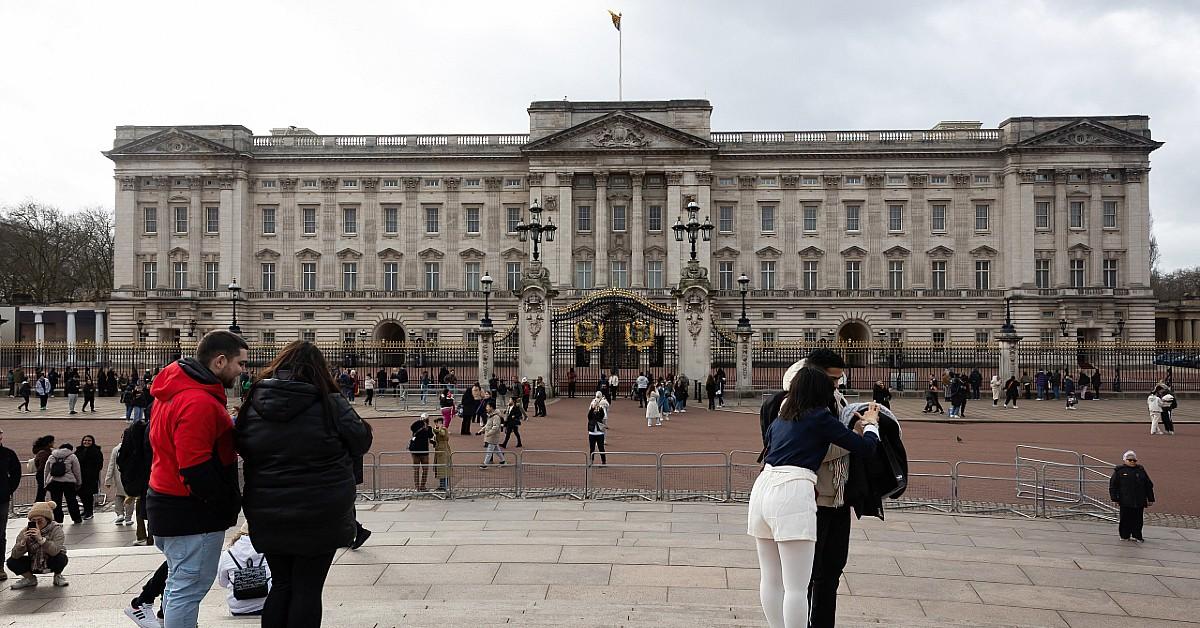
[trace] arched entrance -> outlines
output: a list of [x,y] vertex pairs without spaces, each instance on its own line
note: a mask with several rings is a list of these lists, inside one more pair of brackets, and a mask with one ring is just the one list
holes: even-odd
[[[848,345],[843,352],[847,366],[851,368],[866,366],[868,359],[867,350],[862,345],[870,340],[870,331],[864,322],[855,320],[844,323],[838,330],[837,335],[838,343],[842,345]],[[848,382],[850,376],[847,372]]]
[[377,363],[386,368],[405,366],[407,358],[405,345],[407,341],[404,328],[398,322],[392,321],[385,321],[376,326],[372,336]]
[[402,326],[398,323],[394,321],[385,321],[377,326],[374,331],[373,339],[378,342],[393,342],[402,343],[406,342],[405,332]]

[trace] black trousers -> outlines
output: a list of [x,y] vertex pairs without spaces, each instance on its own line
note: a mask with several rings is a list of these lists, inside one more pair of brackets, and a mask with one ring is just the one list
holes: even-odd
[[272,586],[263,608],[261,624],[262,628],[299,628],[320,627],[322,618],[322,590],[334,556],[333,552],[316,555],[301,555],[266,553],[266,558],[271,570]]
[[568,397],[573,399],[576,395],[576,383],[572,382],[567,384],[568,393]]
[[89,397],[85,396],[81,412],[86,412],[89,405],[91,406],[93,412],[95,412],[95,396]]
[[82,521],[77,495],[76,487],[73,483],[51,481],[46,488],[51,498],[56,504],[54,511],[55,520],[59,523],[63,523],[63,505],[65,504],[73,522],[78,523]]
[[79,491],[78,498],[82,503],[82,514],[86,517],[94,516],[95,496],[99,491],[99,483],[98,479],[95,480],[85,479]]
[[[11,572],[18,575],[23,575],[31,572],[32,566],[32,558],[28,555],[15,558],[10,558],[6,561],[6,565]],[[56,574],[61,574],[65,569],[68,563],[68,558],[65,552],[60,552],[59,554],[47,557],[47,566],[50,571]]]
[[810,609],[810,628],[830,628],[835,627],[837,592],[841,576],[847,562],[851,523],[851,514],[849,505],[836,508],[830,507],[817,507],[817,536],[814,561],[808,594]]
[[940,402],[936,395],[934,395],[926,398],[925,412],[931,412],[935,407],[938,412],[944,412],[944,410],[940,403]]
[[1121,506],[1119,517],[1119,532],[1120,538],[1125,539],[1131,538],[1138,539],[1142,539],[1144,507],[1129,507]]
[[522,443],[521,436],[519,432],[519,426],[515,425],[505,428],[505,438],[500,447],[506,447],[511,436],[515,435],[517,440],[516,447],[522,447]]
[[589,434],[588,438],[589,442],[589,459],[591,460],[594,453],[598,449],[601,458],[602,464],[606,464],[605,445],[605,436],[602,434],[599,435]]
[[1171,418],[1172,411],[1164,410],[1162,413],[1162,425],[1163,429],[1167,432],[1174,433],[1173,425],[1173,421]]
[[138,598],[139,605],[153,603],[155,599],[161,596],[165,588],[168,572],[168,564],[165,560],[145,584]]
[[980,399],[980,387],[972,383],[971,388],[971,399]]
[[546,403],[544,399],[537,398],[539,399],[535,399],[535,416],[547,416]]

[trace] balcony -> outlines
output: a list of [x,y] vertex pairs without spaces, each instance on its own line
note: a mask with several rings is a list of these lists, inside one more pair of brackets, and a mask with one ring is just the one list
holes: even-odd
[[425,154],[452,154],[464,152],[520,154],[520,147],[529,141],[529,134],[435,135],[404,135],[281,135],[253,136],[252,141],[255,155],[291,155],[320,153],[339,154],[389,154],[402,153]]
[[743,147],[757,151],[768,146],[773,149],[804,151],[816,148],[825,148],[830,150],[887,149],[908,148],[914,150],[943,150],[948,148],[993,149],[1002,146],[1002,135],[999,129],[954,129],[950,130],[893,130],[833,131],[711,132],[710,141],[735,151]]

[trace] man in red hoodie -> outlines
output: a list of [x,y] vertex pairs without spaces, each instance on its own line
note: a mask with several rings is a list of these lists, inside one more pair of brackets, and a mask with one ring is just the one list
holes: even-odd
[[233,387],[248,361],[248,346],[242,338],[226,330],[206,333],[197,346],[195,357],[184,358],[167,366],[154,378],[151,390],[153,401],[149,440],[153,454],[147,501],[149,530],[168,562],[168,576],[162,606],[166,628],[196,628],[199,604],[215,580],[225,530],[236,523],[240,502],[232,420],[227,412],[225,389]]

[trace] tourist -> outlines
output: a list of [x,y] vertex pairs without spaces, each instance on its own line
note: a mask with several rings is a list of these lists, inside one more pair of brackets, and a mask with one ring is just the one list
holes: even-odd
[[490,399],[494,400],[488,391],[482,390],[477,401],[476,412],[471,422],[478,425],[482,425],[486,423],[489,412],[487,408],[486,401]]
[[1086,400],[1090,399],[1089,395],[1089,391],[1091,384],[1090,377],[1086,372],[1081,370],[1076,383],[1078,391],[1079,399]]
[[814,364],[805,365],[794,377],[776,420],[767,427],[763,461],[765,465],[751,491],[747,530],[757,540],[760,572],[760,600],[771,627],[807,626],[809,621],[809,591],[819,531],[816,498],[817,471],[833,443],[853,454],[871,454],[879,442],[878,428],[879,408],[871,403],[853,432],[831,410],[836,403],[834,382],[829,371]]
[[1045,400],[1048,395],[1048,375],[1044,369],[1039,369],[1035,377],[1035,381],[1037,392],[1036,400]]
[[[0,552],[7,548],[6,525],[8,516],[11,510],[13,497],[20,484],[22,473],[20,461],[15,451],[4,446],[4,432],[0,428]],[[6,580],[7,576],[0,568],[0,581]]]
[[601,459],[601,465],[606,465],[607,461],[605,450],[605,437],[607,429],[607,412],[602,403],[604,398],[598,397],[593,399],[590,404],[587,416],[588,428],[589,456],[589,465],[594,464],[594,454],[598,449]]
[[1092,375],[1091,380],[1092,400],[1100,400],[1101,376],[1099,369],[1096,369]]
[[659,403],[659,394],[657,388],[650,390],[649,396],[645,404],[647,423],[647,427],[661,426],[663,418]]
[[95,406],[96,386],[89,375],[85,379],[82,389],[84,400],[84,402],[80,412],[88,412],[89,404],[91,407],[91,412],[96,413]]
[[250,393],[251,402],[240,416],[236,429],[237,448],[244,462],[246,520],[253,533],[253,543],[270,565],[273,584],[262,611],[263,627],[297,627],[320,626],[322,617],[322,590],[336,550],[353,543],[358,531],[355,514],[356,486],[355,461],[368,452],[373,441],[370,427],[340,395],[321,350],[308,341],[293,341],[265,367]]
[[957,375],[951,374],[949,381],[944,390],[948,402],[951,406],[947,416],[952,418],[958,416],[960,410],[958,401],[961,397],[960,392],[961,383]]
[[1150,419],[1150,435],[1159,435],[1165,433],[1160,424],[1163,412],[1162,399],[1156,391],[1150,394],[1147,398],[1147,402]]
[[1144,467],[1139,464],[1136,453],[1130,449],[1124,453],[1122,464],[1115,467],[1109,486],[1110,500],[1119,504],[1119,535],[1122,540],[1132,540],[1140,543],[1144,542],[1143,533],[1143,525],[1144,509],[1155,502],[1153,484]]
[[534,390],[535,411],[534,416],[547,417],[547,412],[546,402],[547,400],[547,391],[543,377],[538,376],[535,383]]
[[603,395],[606,400],[610,397],[611,393],[610,386],[608,382],[608,379],[602,372],[597,380],[596,391]]
[[65,382],[65,391],[68,402],[69,415],[77,414],[75,409],[78,401],[79,394],[81,390],[81,386],[78,378],[69,375]]
[[618,397],[620,380],[618,373],[618,369],[613,368],[608,379],[608,396],[610,403],[616,398]]
[[892,397],[891,391],[885,383],[881,380],[877,380],[873,386],[872,397],[874,402],[886,408],[890,408],[890,401]]
[[649,388],[650,382],[649,378],[645,372],[640,372],[635,382],[637,398],[640,408],[645,406],[647,402],[647,389]]
[[123,609],[124,614],[132,620],[139,628],[160,628],[164,625],[163,612],[161,608],[156,612],[154,608],[154,601],[162,595],[166,586],[168,563],[164,560],[143,586],[139,595],[131,600],[130,604]]
[[573,366],[568,371],[566,378],[568,395],[569,398],[575,398],[576,394],[577,380],[577,375]]
[[375,393],[376,380],[372,375],[368,373],[365,378],[363,384],[363,388],[365,391],[365,397],[364,404],[367,406],[373,406],[374,393]]
[[1057,400],[1060,398],[1062,381],[1062,372],[1056,369],[1049,377],[1052,399]]
[[532,389],[526,377],[522,377],[520,381],[520,394],[523,410],[528,411],[530,401],[532,393]]
[[482,404],[487,414],[487,420],[484,426],[475,434],[484,436],[486,451],[481,468],[486,470],[494,458],[498,458],[500,466],[506,464],[504,454],[499,445],[502,441],[501,435],[503,431],[503,418],[496,408],[495,399],[489,399]]
[[38,373],[35,392],[39,398],[39,411],[46,411],[48,400],[52,392],[53,388],[49,380],[44,374]]
[[1008,380],[1005,383],[1005,398],[1004,407],[1008,408],[1010,403],[1012,404],[1012,408],[1016,410],[1020,391],[1020,384],[1015,376],[1010,376]]
[[96,497],[101,496],[100,485],[100,477],[104,468],[103,462],[104,458],[102,449],[91,435],[85,435],[75,453],[78,459],[82,470],[81,485],[79,497],[83,505],[82,514],[85,521],[93,518]]
[[681,413],[686,413],[686,404],[690,393],[689,389],[690,385],[690,381],[687,376],[681,373],[675,381],[675,399],[674,404],[675,410]]
[[707,377],[704,385],[706,397],[708,401],[708,410],[716,410],[716,400],[717,384],[714,374],[710,373]]
[[29,527],[18,533],[16,541],[6,562],[7,568],[21,578],[10,587],[15,590],[38,586],[35,574],[50,572],[54,574],[53,583],[56,587],[67,587],[69,583],[62,574],[68,563],[65,541],[65,534],[60,522],[55,520],[52,511],[61,512],[61,506],[53,501],[45,502],[40,501],[33,504],[28,513]]
[[31,394],[31,385],[28,379],[24,379],[20,383],[17,394],[23,402],[17,406],[17,410],[26,413],[30,413],[29,405]]
[[413,469],[414,486],[418,492],[426,492],[426,484],[429,472],[430,458],[430,441],[435,437],[427,413],[422,413],[419,418],[410,425],[410,430],[412,435],[408,444],[408,450],[411,454]]
[[1032,397],[1032,383],[1027,371],[1022,371],[1020,379],[1020,386],[1026,400],[1030,400]]
[[[449,430],[456,410],[456,404],[451,391],[447,387],[439,397],[439,411],[443,418],[445,428]],[[465,416],[462,420],[466,422]]]
[[1003,385],[998,374],[994,374],[991,379],[989,384],[990,386],[994,407],[999,405],[1003,389]]
[[113,524],[129,526],[133,525],[136,499],[127,493],[122,480],[118,459],[122,445],[118,443],[110,452],[109,460],[104,479],[104,485],[106,489],[112,489],[114,493],[113,503],[116,516]]
[[502,378],[499,378],[497,386],[497,402],[498,406],[507,406],[509,398],[510,389],[506,381]]
[[338,375],[336,380],[341,394],[349,403],[353,404],[353,396],[355,383],[350,373],[342,370]]
[[1114,367],[1113,379],[1112,384],[1113,392],[1118,393],[1122,392],[1122,384],[1121,371],[1119,366]]
[[427,400],[427,396],[430,384],[430,375],[428,371],[423,371],[419,380],[420,392],[420,401],[423,406]]
[[965,418],[965,409],[969,396],[969,383],[967,375],[960,375],[958,379],[959,385],[955,399],[958,409],[957,416],[960,418]]
[[979,400],[980,398],[980,389],[982,385],[983,378],[978,368],[973,368],[968,377],[971,393],[969,398]]
[[[481,404],[482,392],[478,385],[474,385],[464,392],[461,399],[462,415],[460,430],[460,435],[470,435],[472,428],[472,424],[475,420]],[[447,387],[446,391],[451,391],[453,388]]]
[[219,561],[217,582],[220,586],[227,589],[226,599],[229,612],[234,616],[254,616],[261,615],[272,584],[270,565],[263,554],[256,549],[250,536],[248,524],[244,523],[232,537]]
[[502,448],[506,448],[511,436],[515,435],[517,440],[516,447],[522,448],[522,440],[519,430],[524,412],[517,400],[513,397],[510,401],[505,413],[504,419],[502,424],[504,429],[504,439],[500,446]]
[[69,443],[64,443],[50,454],[45,463],[44,480],[47,492],[54,503],[54,520],[59,523],[63,522],[63,508],[64,500],[73,523],[78,524],[83,522],[77,497],[82,483],[82,469],[78,459]]
[[670,415],[673,410],[674,395],[673,388],[667,384],[666,380],[660,378],[657,383],[658,399],[661,414],[664,421],[669,421]]
[[944,409],[940,403],[940,395],[941,391],[937,379],[931,376],[928,383],[925,400],[926,404],[923,413],[935,412],[933,408],[936,408],[936,413],[940,414],[944,414]]
[[34,502],[39,502],[46,501],[45,466],[47,461],[55,447],[55,438],[51,435],[46,435],[35,440],[32,446],[33,459],[34,463],[34,475],[37,487],[35,498]]
[[[123,432],[117,462],[122,485],[128,497],[134,499],[134,511],[137,523],[135,546],[146,546],[153,544],[153,538],[148,534],[146,524],[146,497],[148,490],[152,464],[152,453],[149,447],[149,417],[145,419],[129,423]],[[126,525],[130,525],[127,518]]]
[[438,480],[439,490],[446,492],[449,488],[449,483],[452,453],[452,449],[445,418],[441,416],[437,416],[433,425],[435,449],[435,474]]
[[715,379],[716,381],[717,387],[716,391],[717,403],[718,408],[723,408],[725,404],[724,399],[724,394],[726,378],[722,369],[718,369]]
[[237,463],[232,426],[226,407],[225,391],[235,386],[248,361],[248,346],[241,336],[222,330],[207,333],[198,344],[195,356],[174,361],[157,376],[150,390],[158,409],[149,425],[150,449],[153,453],[146,510],[149,527],[147,531],[167,559],[170,568],[162,603],[167,627],[195,628],[200,603],[214,581],[225,530],[236,523],[240,500]]
[[1176,397],[1170,389],[1163,388],[1160,393],[1161,394],[1162,416],[1162,425],[1167,435],[1174,435],[1174,426],[1172,416],[1173,412],[1178,406]]

